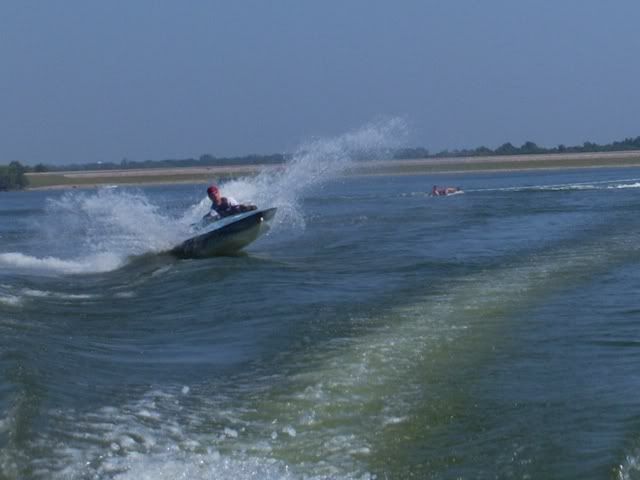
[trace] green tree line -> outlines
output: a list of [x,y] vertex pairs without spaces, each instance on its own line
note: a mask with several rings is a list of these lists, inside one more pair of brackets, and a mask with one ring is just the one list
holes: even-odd
[[[505,143],[494,149],[483,146],[474,149],[446,150],[432,154],[425,147],[407,148],[401,148],[388,152],[388,157],[396,159],[434,158],[461,156],[521,155],[530,154],[602,152],[611,151],[640,150],[640,136],[602,145],[591,142],[585,142],[580,146],[566,146],[562,144],[552,148],[542,147],[533,142],[529,141],[518,147],[509,142]],[[217,157],[205,153],[198,158],[134,161],[125,158],[120,163],[107,162],[83,164],[75,164],[63,166],[46,166],[40,165],[36,168],[48,170],[100,170],[123,169],[164,168],[199,166],[223,166],[243,164],[277,164],[282,163],[292,157],[288,154],[254,155],[231,157]]]
[[522,146],[518,147],[509,142],[505,143],[494,149],[491,149],[485,146],[481,146],[474,149],[446,150],[433,154],[421,147],[400,149],[394,153],[394,158],[398,159],[421,158],[435,158],[469,156],[514,155],[566,153],[582,153],[605,152],[640,150],[640,136],[633,138],[626,138],[621,141],[617,141],[607,144],[601,145],[591,142],[585,142],[580,146],[566,146],[562,144],[552,148],[547,148],[539,146],[535,143],[530,141],[525,142]]
[[15,190],[22,189],[28,185],[28,180],[25,174],[29,169],[18,162],[14,161],[7,166],[0,165],[0,191]]
[[[81,170],[102,170],[189,167],[241,165],[242,164],[281,164],[292,157],[288,154],[252,155],[233,157],[218,157],[208,154],[204,154],[197,158],[133,161],[125,158],[118,162],[97,162],[82,164],[52,165],[39,164],[34,167],[23,166],[18,162],[13,162],[8,166],[0,166],[0,190],[22,188],[27,185],[27,180],[23,173],[35,172]],[[456,157],[463,156],[478,156],[507,155],[583,153],[640,150],[640,136],[602,145],[591,142],[586,142],[578,146],[566,146],[561,144],[556,147],[548,148],[542,147],[533,142],[529,141],[518,147],[509,142],[505,143],[494,149],[483,146],[471,149],[444,150],[433,154],[423,147],[397,149],[387,152],[386,158],[402,159]],[[367,159],[364,154],[358,159]]]
[[277,164],[282,163],[291,157],[283,154],[261,155],[251,155],[235,157],[216,157],[209,154],[204,154],[197,158],[134,161],[125,158],[118,162],[97,162],[82,164],[70,164],[58,166],[46,165],[39,165],[41,171],[97,170],[132,169],[187,167],[218,166],[240,165],[251,164]]

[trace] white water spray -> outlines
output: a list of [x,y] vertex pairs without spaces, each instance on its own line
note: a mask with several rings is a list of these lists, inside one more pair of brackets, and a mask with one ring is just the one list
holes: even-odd
[[279,210],[277,219],[279,225],[284,225],[304,227],[304,219],[299,202],[304,195],[339,177],[354,167],[360,159],[372,160],[384,157],[392,149],[400,144],[406,137],[407,127],[404,120],[397,118],[375,122],[359,129],[334,138],[312,140],[301,145],[282,169],[265,171],[255,178],[234,180],[224,185],[224,191],[239,199],[246,198],[261,206],[277,206]]
[[95,192],[69,192],[57,199],[49,198],[45,207],[46,215],[39,223],[39,238],[35,241],[42,241],[47,248],[42,256],[34,256],[19,252],[0,253],[0,263],[18,269],[44,271],[67,274],[105,272],[120,268],[129,256],[166,250],[177,242],[182,233],[174,226],[176,221],[165,215],[141,193],[131,193],[110,189],[101,189]]
[[[47,247],[42,256],[33,256],[20,252],[0,253],[0,263],[19,269],[42,270],[63,273],[90,273],[110,271],[121,267],[129,257],[147,253],[166,251],[192,235],[190,225],[199,221],[209,209],[210,203],[205,196],[175,219],[141,193],[105,188],[89,192],[68,192],[60,198],[48,200],[45,219],[38,227]],[[312,140],[301,145],[286,164],[281,168],[266,170],[257,176],[233,180],[222,184],[223,195],[233,197],[243,203],[253,203],[262,208],[279,207],[274,227],[304,228],[304,217],[300,203],[303,196],[349,171],[361,159],[380,159],[405,138],[407,128],[403,120],[395,118],[369,124],[359,129],[334,138]]]

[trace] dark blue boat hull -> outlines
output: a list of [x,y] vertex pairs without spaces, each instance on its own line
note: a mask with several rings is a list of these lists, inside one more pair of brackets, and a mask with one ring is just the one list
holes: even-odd
[[212,229],[204,233],[191,238],[172,249],[171,253],[181,258],[203,258],[220,255],[227,255],[237,252],[254,241],[269,229],[268,223],[275,216],[276,208],[271,208],[237,215],[238,219],[233,221],[231,217],[224,219],[224,225]]

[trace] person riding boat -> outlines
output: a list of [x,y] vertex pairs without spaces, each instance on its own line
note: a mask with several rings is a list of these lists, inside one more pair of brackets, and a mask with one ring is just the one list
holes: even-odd
[[254,205],[248,204],[241,204],[232,197],[222,197],[220,193],[219,189],[216,185],[212,185],[207,188],[207,194],[212,203],[210,212],[203,218],[210,221],[245,212],[255,210],[258,208]]
[[459,192],[462,190],[458,187],[439,187],[435,185],[434,185],[432,189],[431,195],[434,196],[444,196]]

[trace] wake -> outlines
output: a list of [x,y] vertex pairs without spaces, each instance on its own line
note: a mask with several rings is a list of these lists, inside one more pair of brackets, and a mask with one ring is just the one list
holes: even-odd
[[640,179],[632,178],[634,179],[621,179],[586,182],[575,182],[559,184],[548,184],[506,187],[466,190],[469,192],[494,192],[498,191],[517,192],[521,191],[526,192],[565,191],[605,190],[631,189],[640,188]]

